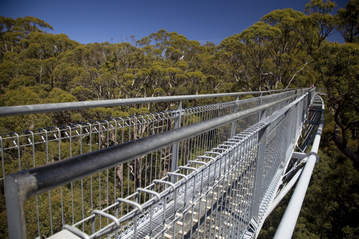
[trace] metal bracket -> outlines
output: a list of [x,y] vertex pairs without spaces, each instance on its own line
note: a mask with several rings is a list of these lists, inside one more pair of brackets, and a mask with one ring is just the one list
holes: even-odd
[[135,202],[131,201],[127,199],[119,198],[117,198],[116,201],[120,203],[121,202],[123,202],[134,206],[135,208],[136,206],[137,212],[137,213],[141,213],[142,211],[143,210],[141,205]]
[[305,158],[309,157],[310,155],[314,155],[316,158],[316,163],[320,162],[319,161],[319,156],[318,154],[314,152],[304,153],[297,152],[293,152],[292,159],[296,159],[303,160]]
[[151,182],[156,183],[164,183],[162,184],[170,185],[170,188],[171,186],[174,192],[176,189],[176,187],[174,183],[166,181],[160,180],[156,180],[156,179]]
[[197,168],[185,166],[179,166],[179,170],[180,169],[192,170],[195,171],[197,174],[199,171]]
[[111,220],[115,223],[115,227],[116,229],[119,228],[120,224],[119,219],[114,216],[110,214],[103,212],[99,210],[94,210],[93,213],[94,214],[102,216],[107,218]]
[[137,188],[137,191],[146,193],[154,195],[157,199],[157,201],[160,201],[161,199],[161,195],[158,193],[154,191],[142,188]]
[[198,164],[206,166],[208,166],[208,164],[206,162],[200,161],[195,160],[197,161],[190,160],[192,161],[188,161],[188,163]]
[[316,163],[320,162],[319,161],[319,155],[317,153],[313,152],[310,152],[306,155],[308,155],[308,157],[312,155],[314,155],[316,158]]
[[307,157],[307,154],[306,153],[298,152],[293,152],[292,157],[292,159],[297,159],[301,160]]
[[[174,176],[179,176],[184,178],[185,182],[185,184],[188,180],[188,177],[186,175],[178,173],[168,172],[167,175]],[[178,181],[180,181],[179,179]]]
[[242,238],[243,239],[252,239],[254,236],[259,225],[255,219],[253,218],[252,218],[248,226],[247,225],[247,229]]

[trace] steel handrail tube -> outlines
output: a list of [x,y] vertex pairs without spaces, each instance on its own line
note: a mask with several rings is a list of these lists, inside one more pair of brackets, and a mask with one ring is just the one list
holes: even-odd
[[133,159],[178,142],[229,123],[233,121],[256,113],[269,108],[280,103],[297,97],[299,95],[293,95],[283,99],[252,108],[191,125],[147,137],[96,151],[38,167],[11,174],[6,177],[5,191],[6,197],[6,205],[8,220],[8,225],[12,225],[12,230],[9,230],[9,238],[26,238],[26,225],[24,211],[24,203],[26,199],[55,188],[94,174],[110,168],[121,163],[125,163]]
[[40,104],[32,105],[10,106],[0,107],[0,117],[13,116],[42,113],[70,110],[85,109],[103,107],[109,107],[125,105],[134,104],[150,103],[161,102],[178,101],[187,100],[200,99],[220,97],[230,96],[251,95],[265,93],[273,93],[283,91],[288,91],[293,89],[286,89],[282,90],[262,91],[243,92],[229,93],[194,95],[173,96],[155,97],[132,98],[128,99],[120,99],[104,100],[88,101],[70,102],[60,103]]

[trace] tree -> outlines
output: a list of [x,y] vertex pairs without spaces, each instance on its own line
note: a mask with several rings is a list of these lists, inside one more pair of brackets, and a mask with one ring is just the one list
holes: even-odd
[[298,33],[300,34],[302,43],[306,48],[309,55],[313,55],[314,53],[332,32],[336,25],[336,19],[331,13],[336,5],[335,3],[328,0],[324,4],[323,0],[312,0],[305,5],[305,11],[308,15],[302,17],[297,21],[297,25]]
[[355,42],[359,43],[358,39],[359,33],[359,0],[351,0],[345,5],[347,6],[343,10],[343,8],[339,9],[336,16],[338,21],[337,27],[336,27],[343,37],[346,43],[351,43]]
[[322,81],[327,91],[328,103],[335,122],[332,137],[339,150],[352,160],[357,168],[359,167],[359,138],[356,132],[359,125],[359,99],[357,95],[359,91],[359,46],[356,44],[347,43],[343,44],[333,43],[327,43],[318,49],[318,51],[314,57],[314,64],[315,68],[319,73]]
[[305,15],[301,12],[299,12],[292,9],[285,9],[281,10],[274,10],[260,19],[262,21],[280,29],[281,33],[268,43],[269,57],[273,65],[272,70],[266,74],[266,80],[268,88],[271,89],[274,85],[276,90],[279,84],[286,88],[288,88],[291,84],[296,83],[293,85],[299,86],[302,82],[295,78],[300,78],[301,73],[306,70],[309,58],[303,49],[301,42],[300,36],[297,32],[298,22]]
[[33,17],[27,16],[23,18],[18,18],[15,20],[11,18],[0,16],[0,61],[7,51],[15,52],[19,53],[23,49],[21,46],[20,41],[28,37],[31,32],[39,32],[43,33],[49,29],[53,30],[52,26],[40,19]]
[[292,9],[274,10],[260,19],[261,20],[239,34],[226,38],[219,46],[222,51],[216,54],[227,62],[226,68],[243,90],[251,90],[263,88],[266,89],[274,89],[288,87],[292,84],[299,85],[305,80],[300,79],[302,74],[307,71],[309,58],[305,52],[301,40],[301,36],[297,33],[298,29],[298,21],[305,15]]

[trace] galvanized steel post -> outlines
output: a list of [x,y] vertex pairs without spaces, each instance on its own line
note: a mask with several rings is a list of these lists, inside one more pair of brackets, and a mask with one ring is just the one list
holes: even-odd
[[[171,171],[173,172],[177,170],[178,164],[179,147],[179,143],[178,142],[174,144],[173,145],[173,149],[171,165]],[[179,101],[177,110],[175,118],[174,129],[177,129],[181,127],[182,106],[182,101],[183,100]],[[173,177],[173,183],[175,182]]]
[[[257,121],[259,122],[260,121],[266,117],[266,110],[264,110],[258,113],[258,117]],[[258,107],[259,106],[263,104],[263,94],[261,93],[259,97]]]
[[256,170],[254,182],[253,193],[251,211],[252,219],[253,217],[257,223],[259,220],[259,207],[263,191],[262,190],[262,183],[263,177],[264,163],[266,147],[267,136],[267,132],[268,126],[266,126],[258,132],[258,147],[256,163]]
[[[25,178],[27,177],[21,178],[13,178],[11,174],[6,177],[5,191],[6,199],[6,208],[9,233],[9,238],[26,238],[26,223],[25,216],[24,203],[28,195],[24,195],[24,191],[22,188],[23,184],[32,188],[37,186]],[[27,182],[31,185],[26,185]]]
[[[237,121],[233,121],[231,127],[231,137],[233,137],[236,133],[236,129]],[[239,96],[237,96],[233,110],[233,113],[235,113],[239,110],[238,109]]]

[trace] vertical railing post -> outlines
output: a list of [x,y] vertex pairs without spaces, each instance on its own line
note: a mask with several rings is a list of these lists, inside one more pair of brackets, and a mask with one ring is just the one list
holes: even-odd
[[[251,217],[257,222],[259,222],[259,207],[262,194],[262,182],[263,178],[264,162],[266,147],[267,130],[268,126],[266,126],[258,132],[258,149],[257,154],[256,169],[254,182],[253,189],[253,194],[251,208]],[[265,118],[266,118],[266,110],[265,110],[258,112],[258,122]],[[262,105],[263,101],[262,98],[262,94],[261,92],[259,104]],[[272,97],[271,102],[274,98]]]
[[288,163],[290,163],[285,161],[286,159],[289,160],[291,159],[290,154],[291,156],[292,152],[295,148],[296,143],[295,132],[295,125],[296,121],[294,118],[295,116],[293,111],[291,114],[288,111],[285,115],[288,121],[288,123],[284,132],[286,132],[284,138],[284,140],[282,140],[281,148],[285,149],[287,150],[283,150],[284,154],[281,159],[281,162]]
[[7,176],[6,184],[5,185],[6,203],[7,221],[8,225],[9,239],[25,238],[27,237],[26,232],[26,223],[24,206],[24,202],[27,196],[22,192],[21,187],[22,183],[25,183],[21,179],[17,180],[11,176]]
[[314,89],[310,89],[312,90],[309,90],[308,99],[307,106],[308,110],[310,106],[313,99],[314,93]]
[[[172,160],[171,167],[171,172],[173,172],[177,170],[178,166],[179,147],[179,143],[175,143],[173,146]],[[179,101],[176,115],[175,116],[174,128],[176,129],[181,127],[181,123],[182,105],[182,101]]]
[[309,113],[309,111],[312,99],[312,90],[309,90],[309,91],[306,97],[306,110],[304,119],[305,118],[306,118]]
[[251,218],[255,219],[256,222],[259,222],[259,210],[260,202],[262,194],[262,184],[265,159],[266,144],[267,134],[267,130],[268,126],[265,127],[258,132],[258,149],[257,154],[256,169],[254,183],[253,190],[253,194],[251,208]]
[[[264,111],[258,112],[258,117],[257,122],[258,122],[263,119],[264,116],[265,118],[265,109]],[[259,106],[263,104],[263,93],[260,93],[258,105]]]
[[309,96],[310,95],[308,95],[304,97],[301,104],[302,105],[301,120],[303,122],[304,122],[306,118],[309,111],[309,107],[307,103]]
[[[236,120],[232,122],[231,129],[231,136],[229,137],[234,137],[236,134],[236,130],[237,120]],[[233,110],[233,114],[234,113],[238,112],[239,96],[237,96]]]

